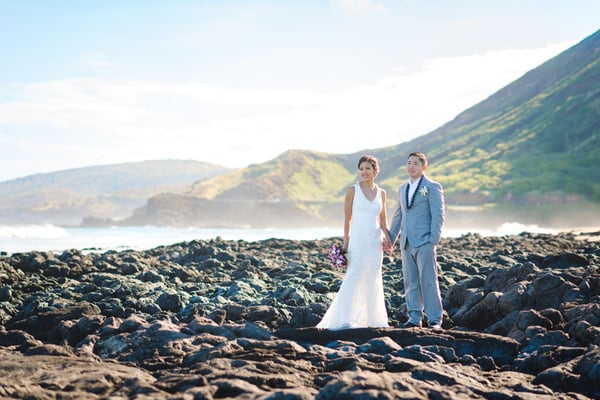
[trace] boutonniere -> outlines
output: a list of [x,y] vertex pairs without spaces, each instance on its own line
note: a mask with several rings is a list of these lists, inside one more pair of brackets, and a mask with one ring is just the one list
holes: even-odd
[[427,187],[423,187],[419,190],[419,194],[422,196],[426,196],[428,194],[428,190]]

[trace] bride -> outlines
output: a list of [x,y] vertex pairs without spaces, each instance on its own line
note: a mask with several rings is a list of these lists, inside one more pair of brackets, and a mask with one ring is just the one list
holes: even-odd
[[348,265],[344,279],[332,303],[317,327],[334,330],[364,327],[388,327],[388,318],[385,306],[382,273],[383,249],[390,240],[387,227],[386,206],[386,192],[375,184],[375,178],[379,172],[378,160],[373,156],[365,155],[357,162],[360,181],[348,189],[345,198],[345,213],[343,250],[347,250]]

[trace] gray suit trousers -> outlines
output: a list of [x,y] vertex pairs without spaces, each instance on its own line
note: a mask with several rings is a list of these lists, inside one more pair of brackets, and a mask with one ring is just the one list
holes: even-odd
[[443,317],[443,311],[438,280],[438,268],[436,259],[436,246],[429,243],[414,248],[407,242],[405,247],[401,251],[401,256],[403,268],[406,301],[408,309],[409,322],[420,324],[423,317],[423,310],[427,317],[429,324],[441,324]]

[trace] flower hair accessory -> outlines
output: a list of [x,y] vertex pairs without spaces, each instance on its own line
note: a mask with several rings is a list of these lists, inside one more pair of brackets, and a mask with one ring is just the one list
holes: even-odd
[[425,187],[423,187],[419,190],[419,194],[422,196],[426,196],[428,194],[428,190],[427,187],[423,186]]
[[346,253],[341,247],[338,243],[334,243],[329,250],[328,257],[334,269],[344,270],[347,266],[347,258],[345,254]]

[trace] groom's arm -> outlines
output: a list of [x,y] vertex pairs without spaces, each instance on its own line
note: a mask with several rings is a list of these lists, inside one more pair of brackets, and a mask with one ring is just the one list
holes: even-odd
[[429,204],[431,216],[430,235],[430,243],[437,245],[440,240],[445,217],[445,210],[443,190],[442,186],[438,182],[433,186],[429,196]]

